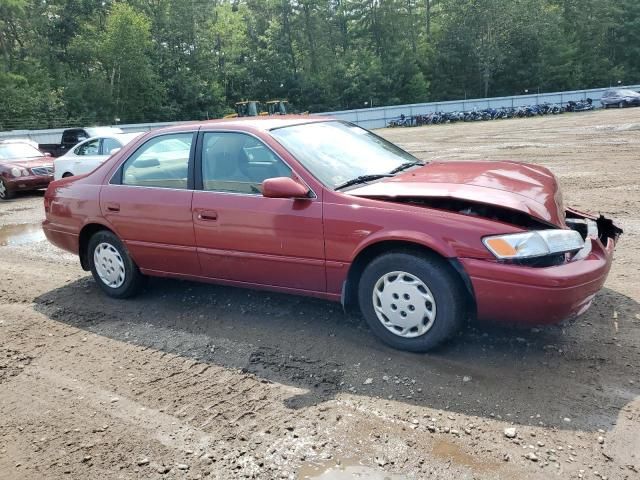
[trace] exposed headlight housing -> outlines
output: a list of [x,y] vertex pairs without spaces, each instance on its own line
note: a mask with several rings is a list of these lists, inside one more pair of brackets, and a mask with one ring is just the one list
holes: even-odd
[[584,245],[584,241],[579,233],[573,230],[545,230],[533,231],[521,233],[486,237],[483,240],[484,245],[500,260],[511,260],[531,258],[569,252],[574,252],[580,250]]

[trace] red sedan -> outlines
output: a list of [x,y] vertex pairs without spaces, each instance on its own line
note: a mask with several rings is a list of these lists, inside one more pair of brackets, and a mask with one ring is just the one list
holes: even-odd
[[53,163],[50,155],[43,153],[33,146],[29,140],[7,140],[0,142],[0,200],[7,200],[12,198],[16,192],[41,189],[45,189],[53,179]]
[[555,177],[544,167],[510,162],[425,163],[374,134],[349,123],[317,117],[252,118],[189,124],[152,131],[122,149],[90,174],[51,182],[46,194],[44,230],[51,243],[79,255],[82,268],[90,270],[99,286],[111,297],[124,298],[136,293],[147,276],[172,277],[319,297],[359,307],[373,332],[394,348],[426,352],[455,333],[469,316],[531,325],[556,322],[584,312],[607,278],[616,241],[621,232],[610,220],[565,209]]

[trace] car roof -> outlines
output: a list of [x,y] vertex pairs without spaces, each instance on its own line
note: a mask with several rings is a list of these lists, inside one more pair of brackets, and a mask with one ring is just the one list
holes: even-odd
[[146,132],[132,132],[128,133],[119,133],[108,135],[104,135],[101,137],[108,138],[113,138],[123,140],[126,142],[128,142],[144,134]]
[[315,123],[328,120],[330,118],[326,117],[303,115],[288,115],[268,116],[264,116],[223,119],[206,121],[199,124],[203,127],[214,125],[219,125],[236,126],[243,129],[247,128],[266,131],[289,126],[310,123]]
[[88,138],[79,143],[78,145],[84,144],[91,141],[99,139],[108,138],[118,139],[127,142],[131,141],[137,137],[142,135],[146,132],[135,132],[131,133],[111,133],[96,135]]
[[37,145],[37,142],[34,141],[29,139],[17,138],[12,138],[10,139],[0,139],[0,144],[11,144],[22,143],[32,145]]
[[157,133],[188,131],[200,128],[205,129],[219,127],[223,129],[249,131],[268,131],[289,126],[323,122],[337,119],[323,116],[295,115],[279,115],[277,116],[264,116],[221,119],[204,121],[188,122],[151,131]]
[[83,130],[90,134],[92,137],[101,136],[106,136],[114,134],[120,134],[125,133],[118,127],[85,127],[87,128],[77,129],[78,130]]

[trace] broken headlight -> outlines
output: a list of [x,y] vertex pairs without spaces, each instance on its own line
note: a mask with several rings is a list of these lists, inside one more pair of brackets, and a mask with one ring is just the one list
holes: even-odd
[[483,240],[484,245],[500,260],[512,260],[539,257],[569,252],[575,252],[581,249],[584,245],[584,241],[580,234],[574,230],[547,230],[533,231],[521,233],[486,237]]
[[588,219],[566,219],[566,223],[568,227],[574,230],[579,232],[583,239],[591,238],[595,239],[598,238],[599,230],[596,221]]

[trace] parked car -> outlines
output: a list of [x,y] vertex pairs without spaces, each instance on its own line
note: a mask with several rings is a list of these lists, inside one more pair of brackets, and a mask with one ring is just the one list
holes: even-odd
[[320,117],[269,117],[196,123],[154,130],[124,147],[87,176],[55,180],[46,191],[44,231],[51,243],[79,255],[81,267],[91,271],[98,285],[109,297],[124,298],[136,294],[147,276],[171,277],[300,294],[341,302],[347,307],[359,306],[371,330],[390,346],[411,351],[428,351],[455,333],[469,316],[528,325],[554,323],[585,311],[608,275],[619,230],[610,220],[564,208],[556,177],[544,167],[510,162],[471,162],[425,163],[378,136],[353,124]]
[[607,90],[600,99],[602,105],[605,109],[611,106],[616,106],[619,108],[634,106],[640,106],[640,93],[630,90]]
[[17,191],[36,190],[46,188],[53,178],[53,171],[52,160],[48,154],[43,153],[33,146],[31,141],[9,140],[0,142],[0,200],[7,200],[13,197]]
[[136,133],[120,134],[116,133],[97,137],[93,137],[82,142],[62,156],[54,160],[54,178],[57,179],[87,173],[93,170],[110,156],[132,140],[141,135],[141,133]]
[[70,128],[63,131],[61,138],[61,143],[57,144],[39,144],[38,148],[42,151],[50,154],[55,157],[59,157],[65,154],[79,143],[92,137],[104,136],[123,133],[122,129],[115,127],[90,127],[88,128]]
[[39,147],[38,143],[28,138],[7,138],[9,139],[4,139],[0,140],[2,143],[7,144],[14,143],[27,144],[35,148],[36,149],[40,149],[37,147]]

